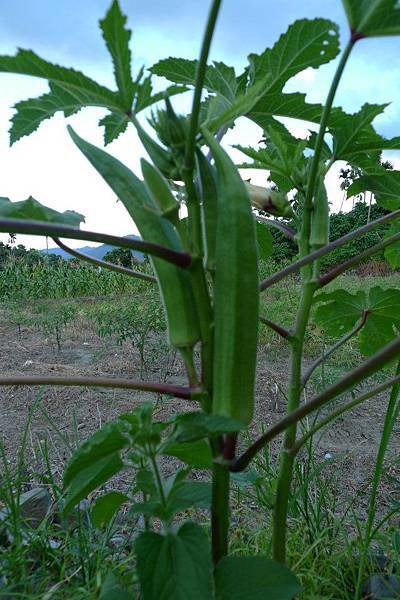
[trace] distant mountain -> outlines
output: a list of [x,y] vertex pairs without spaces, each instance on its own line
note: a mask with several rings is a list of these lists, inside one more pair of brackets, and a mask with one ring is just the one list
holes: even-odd
[[[78,248],[74,248],[78,251],[86,254],[94,258],[99,259],[103,259],[106,254],[111,250],[115,249],[117,247],[107,244],[103,244],[95,247],[91,246],[86,246]],[[48,251],[49,254],[54,254],[60,256],[65,259],[68,260],[74,257],[67,252],[60,248],[49,248]],[[132,250],[132,255],[139,260],[143,260],[143,253],[138,251]],[[124,236],[127,238],[140,240],[141,238],[138,236],[133,235],[129,236]],[[47,249],[43,249],[39,251],[47,254]]]

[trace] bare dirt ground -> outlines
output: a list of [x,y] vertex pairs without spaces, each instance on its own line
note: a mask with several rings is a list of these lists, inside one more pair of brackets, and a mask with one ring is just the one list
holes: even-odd
[[[41,333],[25,326],[19,334],[16,326],[3,320],[0,329],[2,343],[0,347],[0,360],[2,376],[44,374],[86,376],[91,375],[140,378],[155,381],[162,379],[170,382],[184,383],[184,375],[180,363],[165,351],[153,352],[146,368],[141,370],[138,351],[128,342],[119,347],[112,338],[100,339],[88,322],[80,317],[66,330],[61,351],[57,352],[56,346]],[[61,433],[74,445],[86,438],[105,422],[133,409],[140,402],[154,398],[139,392],[95,388],[49,387],[43,389],[23,387],[0,387],[0,436],[4,443],[11,463],[15,462],[21,443],[21,437],[29,410],[40,392],[41,406]],[[323,461],[329,454],[337,467],[340,488],[347,497],[352,496],[367,484],[371,476],[384,417],[387,395],[368,400],[347,416],[339,419],[324,435],[315,451],[316,461]],[[285,401],[280,397],[278,386],[285,386],[288,375],[288,365],[284,357],[274,364],[267,363],[264,352],[260,352],[257,386],[257,408],[252,434],[276,421],[284,413]],[[28,442],[28,462],[34,471],[41,468],[37,447],[37,441],[48,438],[50,462],[54,473],[61,476],[69,451],[42,411],[36,410],[29,429]],[[158,405],[156,418],[162,418],[182,410],[193,410],[193,403],[163,398]],[[384,512],[399,491],[394,489],[387,476],[383,482],[379,509]],[[398,457],[400,444],[398,425],[393,436],[388,459],[389,464]],[[367,495],[361,494],[357,504],[362,514],[365,507]],[[165,471],[174,469],[174,462],[164,464]],[[399,475],[398,468],[391,467],[390,474]]]

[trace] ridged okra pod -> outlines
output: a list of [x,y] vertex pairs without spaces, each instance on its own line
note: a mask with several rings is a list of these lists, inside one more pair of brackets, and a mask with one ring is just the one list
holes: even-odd
[[[158,210],[142,181],[124,165],[118,160],[102,150],[80,138],[70,127],[70,134],[74,142],[112,189],[123,204],[136,225],[143,239],[180,251],[182,247],[179,237],[173,225],[159,214]],[[190,276],[188,271],[157,258],[151,258],[157,278],[166,316],[168,327],[169,340],[172,345],[178,348],[192,347],[200,338],[198,322],[190,281]]]
[[315,195],[312,216],[310,239],[310,247],[312,251],[316,250],[326,245],[329,241],[329,206],[326,188],[323,179],[317,185]]
[[217,173],[218,207],[217,236],[215,258],[214,309],[214,357],[213,412],[238,419],[248,425],[252,419],[254,408],[254,388],[257,352],[259,312],[259,294],[258,261],[255,225],[249,195],[236,167],[228,155],[209,132],[203,131],[204,136],[212,152],[215,161]]
[[175,226],[179,226],[179,205],[171,190],[167,180],[157,168],[143,158],[141,164],[142,172],[145,184],[149,193],[159,210],[161,215],[171,221]]

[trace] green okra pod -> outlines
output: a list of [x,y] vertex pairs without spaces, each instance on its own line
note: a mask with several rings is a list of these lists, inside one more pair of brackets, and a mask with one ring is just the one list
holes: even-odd
[[[166,219],[157,213],[157,209],[143,182],[118,160],[102,150],[82,139],[69,127],[70,134],[74,142],[115,193],[124,205],[137,227],[143,239],[154,242],[176,250],[182,250],[182,246],[178,235],[173,225]],[[178,348],[192,347],[200,338],[199,326],[191,286],[191,279],[189,271],[167,263],[161,259],[150,258],[156,274],[165,311],[168,327],[169,340],[172,345]]]
[[259,297],[258,258],[255,225],[249,195],[236,167],[228,155],[209,132],[203,131],[204,136],[212,152],[217,169],[218,209],[217,234],[215,257],[214,308],[215,326],[214,333],[213,394],[212,412],[235,418],[247,424],[251,421],[254,409],[254,388],[257,352],[259,313]]
[[329,241],[329,206],[326,188],[323,179],[317,185],[315,195],[312,216],[310,239],[310,247],[313,251],[326,245]]
[[175,226],[178,225],[179,219],[179,204],[174,196],[166,179],[158,169],[150,163],[144,159],[141,159],[142,172],[145,184],[149,193],[159,210],[161,215],[171,221]]
[[201,192],[201,214],[205,264],[207,269],[213,273],[215,270],[215,253],[217,229],[217,217],[218,213],[217,200],[218,195],[217,188],[217,179],[215,169],[199,148],[197,151],[197,161],[200,184]]

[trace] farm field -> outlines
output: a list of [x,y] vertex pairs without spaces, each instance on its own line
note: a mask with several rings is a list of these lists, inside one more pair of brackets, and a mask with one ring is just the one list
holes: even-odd
[[0,600],[386,600],[400,597],[400,144],[398,93],[400,10],[399,0],[274,1],[226,2],[104,0],[80,3],[2,0],[0,18],[0,151],[2,168],[0,206]]
[[[93,295],[79,298],[36,299],[34,305],[26,300],[2,302],[0,333],[3,341],[0,351],[3,376],[91,376],[155,380],[181,385],[185,382],[185,372],[179,356],[166,345],[162,315],[152,324],[146,324],[149,304],[153,312],[158,303],[157,292],[150,284],[139,284],[135,295],[115,296],[95,296],[96,289],[91,283]],[[387,392],[364,402],[345,418],[339,418],[313,440],[312,456],[305,450],[299,461],[291,518],[291,551],[304,568],[302,574],[308,595],[326,588],[328,598],[343,598],[353,574],[350,561],[357,535],[354,523],[365,519],[368,506],[368,491],[384,420]],[[107,422],[133,410],[150,396],[140,391],[85,387],[12,387],[1,387],[0,416],[4,448],[10,467],[20,474],[21,492],[44,486],[56,499],[64,470],[73,450]],[[234,480],[231,495],[233,545],[240,551],[243,546],[258,548],[267,542],[270,525],[269,491],[266,487],[265,475],[275,472],[280,442],[279,438],[245,475]],[[258,351],[255,418],[249,433],[254,438],[277,421],[286,410],[285,396],[288,377],[288,360],[285,346],[277,335],[265,328]],[[378,496],[378,517],[383,518],[400,499],[399,428],[395,425]],[[299,291],[298,280],[292,279],[271,289],[264,297],[264,313],[288,326]],[[359,360],[357,347],[351,342],[324,364],[323,378],[333,382]],[[155,420],[165,420],[194,408],[191,402],[154,394]],[[398,285],[400,275],[381,277],[345,276],[346,288],[353,292],[379,285],[386,288]],[[311,516],[308,524],[317,549],[310,566],[304,544],[299,545],[300,517],[308,503]],[[386,524],[374,552],[389,562],[399,560],[390,540],[391,527],[398,522],[394,515]],[[307,363],[311,363],[329,341],[318,328],[314,328],[307,340]],[[113,537],[120,541],[129,561],[131,540],[135,537],[135,524],[129,529],[116,523]],[[105,489],[128,491],[132,486],[131,478],[121,475],[115,477]],[[170,476],[180,463],[175,457],[163,458],[161,467],[164,476]],[[61,314],[68,315],[58,334],[50,326]],[[323,384],[320,368],[313,379],[309,395]],[[24,459],[21,466],[21,439],[29,418]],[[326,544],[335,565],[326,577]],[[51,539],[58,539],[59,534],[50,523],[44,533]],[[208,481],[208,473],[200,468],[193,476],[200,481]],[[77,585],[72,581],[64,587],[61,596]],[[116,552],[112,542],[107,551],[110,559]],[[122,332],[120,314],[124,309],[125,326]],[[380,381],[376,378],[365,385],[366,389]],[[323,514],[328,501],[332,515]],[[346,574],[334,572],[345,564]],[[95,500],[95,494],[88,497],[90,507]],[[202,522],[203,518],[201,510],[195,518]],[[243,497],[253,499],[247,507]],[[27,590],[32,586],[27,572]]]

